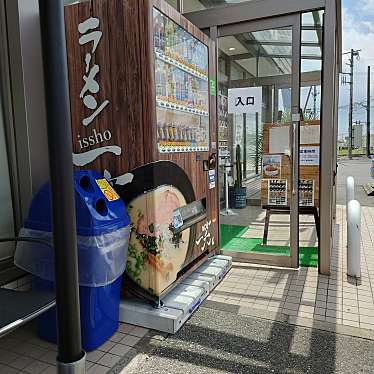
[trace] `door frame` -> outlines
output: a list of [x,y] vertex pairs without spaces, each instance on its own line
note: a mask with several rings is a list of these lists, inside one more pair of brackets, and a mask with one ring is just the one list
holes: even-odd
[[292,61],[291,84],[291,115],[292,119],[290,140],[291,148],[291,162],[292,166],[291,179],[290,222],[290,256],[284,256],[256,253],[246,253],[229,251],[224,253],[230,255],[239,260],[269,265],[297,268],[299,267],[299,196],[298,191],[299,169],[299,137],[300,115],[300,91],[301,37],[301,13],[291,15],[281,16],[264,19],[244,22],[212,27],[210,30],[210,36],[214,35],[216,39],[217,57],[218,55],[218,45],[219,37],[231,36],[236,34],[288,27],[292,27]]
[[333,213],[334,207],[333,195],[336,188],[332,172],[336,172],[335,136],[338,124],[337,115],[337,100],[339,93],[339,74],[342,70],[342,23],[341,0],[255,0],[242,3],[185,13],[183,6],[183,0],[179,0],[180,9],[186,18],[209,34],[214,41],[218,26],[269,18],[275,16],[306,13],[312,11],[323,10],[325,16],[323,50],[322,102],[321,111],[320,188],[320,229],[319,252],[319,263],[318,272],[325,275],[330,275],[331,252],[334,240],[333,231],[334,218]]

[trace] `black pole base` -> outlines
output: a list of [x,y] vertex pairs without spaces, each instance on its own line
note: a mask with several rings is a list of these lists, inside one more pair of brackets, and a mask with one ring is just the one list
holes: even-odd
[[85,374],[86,372],[86,354],[83,350],[82,354],[82,358],[79,360],[74,362],[68,363],[66,363],[60,362],[57,357],[57,373],[60,374]]

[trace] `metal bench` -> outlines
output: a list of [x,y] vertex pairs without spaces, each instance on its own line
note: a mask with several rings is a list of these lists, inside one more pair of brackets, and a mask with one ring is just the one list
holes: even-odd
[[[56,305],[55,296],[54,292],[20,291],[0,288],[0,337],[10,332],[20,326],[28,322]],[[44,245],[50,245],[49,243],[33,238],[0,238],[0,242],[21,241],[26,241],[37,242]]]
[[26,292],[5,289],[3,287],[0,291],[0,337],[35,318],[46,311],[55,306],[55,297],[54,293],[44,292],[36,292],[32,291]]

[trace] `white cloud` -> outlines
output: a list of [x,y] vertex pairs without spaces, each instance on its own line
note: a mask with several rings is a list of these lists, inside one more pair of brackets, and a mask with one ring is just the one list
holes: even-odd
[[[342,11],[343,25],[343,52],[349,51],[351,48],[356,49],[361,49],[359,61],[355,61],[354,92],[354,101],[360,101],[366,98],[366,92],[367,66],[372,65],[372,89],[374,86],[374,0],[356,0],[353,6],[353,1],[346,1],[347,6],[343,7]],[[348,111],[344,110],[339,112],[339,133],[343,133],[347,131],[348,115]],[[349,97],[349,86],[345,85],[340,87],[340,106],[348,105]],[[354,120],[365,120],[365,114],[363,110],[359,112],[354,112]],[[345,65],[348,61],[348,55],[343,55],[343,71],[348,71],[349,67]],[[370,22],[372,18],[373,22]]]
[[[372,65],[372,71],[374,74],[374,25],[370,22],[361,20],[348,8],[343,8],[343,52],[349,51],[352,48],[357,49],[361,49],[359,61],[355,60],[355,74],[354,95],[356,100],[360,100],[366,97],[366,74],[368,65]],[[345,105],[348,101],[348,86],[341,87],[340,104]],[[371,9],[374,15],[374,0],[362,0],[363,6]],[[348,61],[348,55],[343,55],[343,71],[349,71],[349,67],[345,65]]]
[[[359,71],[366,71],[367,65],[374,64],[374,25],[370,22],[361,20],[353,16],[352,12],[348,8],[343,8],[343,51],[348,51],[352,48],[362,50],[360,54],[360,61],[356,64]],[[374,0],[365,0],[363,5],[369,7],[369,3],[371,3],[370,7],[373,7],[372,11],[374,15]]]
[[362,4],[363,3],[361,7],[363,14],[368,15],[374,15],[374,0],[362,0]]

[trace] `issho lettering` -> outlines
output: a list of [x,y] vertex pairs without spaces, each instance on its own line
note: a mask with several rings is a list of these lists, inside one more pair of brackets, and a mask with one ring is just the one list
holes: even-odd
[[80,146],[80,150],[88,147],[91,146],[102,143],[105,141],[109,141],[112,137],[112,133],[108,130],[104,131],[103,133],[99,132],[95,129],[93,129],[92,133],[93,134],[86,137],[81,138],[80,134],[77,135],[78,142]]

